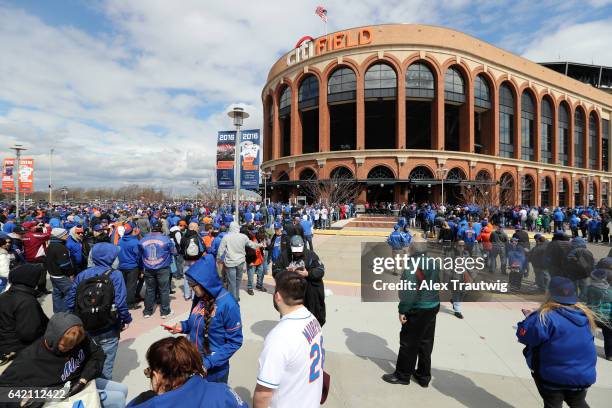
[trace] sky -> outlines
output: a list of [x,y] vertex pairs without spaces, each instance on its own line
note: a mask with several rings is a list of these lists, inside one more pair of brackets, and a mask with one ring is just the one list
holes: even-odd
[[18,142],[28,147],[27,156],[36,159],[35,189],[47,189],[51,151],[53,147],[53,184],[57,187],[119,187],[135,183],[158,187],[170,192],[191,192],[194,180],[209,180],[214,169],[217,131],[233,127],[226,113],[233,106],[242,106],[250,115],[244,128],[260,128],[262,120],[261,92],[271,65],[304,35],[321,36],[325,28],[313,11],[320,4],[328,8],[328,32],[356,26],[384,23],[414,23],[439,25],[459,30],[537,62],[563,60],[612,66],[612,0],[563,1],[501,0],[332,0],[325,2],[306,0],[61,0],[0,0],[0,158],[11,156],[8,147]]

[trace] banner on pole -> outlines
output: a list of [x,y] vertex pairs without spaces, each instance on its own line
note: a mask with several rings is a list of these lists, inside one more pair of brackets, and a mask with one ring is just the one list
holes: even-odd
[[260,129],[253,129],[241,131],[240,151],[241,175],[241,189],[258,190],[259,186],[260,145]]
[[217,150],[217,189],[234,189],[234,169],[236,131],[218,131]]
[[25,193],[33,193],[34,177],[34,160],[30,158],[21,159],[21,163],[19,169],[18,179],[20,192]]
[[15,158],[6,158],[3,160],[2,173],[2,193],[15,193],[14,180],[14,170]]

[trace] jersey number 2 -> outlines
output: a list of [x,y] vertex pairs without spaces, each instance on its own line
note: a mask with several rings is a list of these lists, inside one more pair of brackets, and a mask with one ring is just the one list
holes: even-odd
[[[310,368],[309,382],[311,383],[318,379],[320,375],[320,371],[323,369],[324,359],[323,339],[321,336],[320,344],[315,343],[311,346],[310,357],[312,361]],[[319,362],[321,363],[319,368]]]

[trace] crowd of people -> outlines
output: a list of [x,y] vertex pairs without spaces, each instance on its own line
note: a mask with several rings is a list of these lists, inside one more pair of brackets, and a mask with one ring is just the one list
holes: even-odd
[[[202,398],[201,406],[240,407],[248,405],[227,385],[232,355],[242,346],[242,321],[239,307],[242,277],[247,274],[246,294],[255,295],[254,290],[267,292],[264,276],[271,271],[274,281],[274,307],[281,313],[278,335],[274,330],[266,341],[272,348],[260,356],[260,372],[253,398],[255,407],[284,406],[291,400],[309,401],[309,407],[319,403],[323,394],[323,354],[321,328],[325,323],[324,266],[314,251],[312,237],[314,228],[329,228],[329,219],[346,216],[353,206],[333,206],[338,215],[328,215],[327,207],[245,203],[240,206],[237,220],[231,206],[199,206],[192,203],[159,203],[144,205],[116,205],[106,208],[82,206],[57,206],[25,210],[17,218],[13,207],[0,208],[0,293],[0,363],[0,386],[60,387],[73,397],[94,389],[103,407],[125,407],[128,393],[127,386],[113,380],[113,371],[121,333],[130,327],[134,313],[142,309],[143,319],[150,318],[158,309],[162,320],[172,317],[170,294],[180,290],[185,301],[192,305],[187,320],[163,327],[171,334],[185,336],[165,338],[151,345],[147,353],[148,370],[144,373],[151,380],[151,388],[129,403],[129,407],[170,406],[185,398]],[[48,317],[40,305],[40,297],[52,295],[53,315]],[[307,342],[286,343],[286,335],[303,336],[308,333]],[[307,386],[297,389],[292,385],[299,376],[308,377]],[[312,364],[310,352],[320,355],[316,365]],[[8,404],[0,402],[0,406],[20,406],[18,401]],[[296,357],[305,363],[295,367]],[[287,353],[276,354],[285,346]]]
[[[587,389],[595,382],[596,351],[594,343],[594,333],[601,328],[604,344],[605,360],[612,361],[612,252],[602,248],[607,255],[598,260],[586,243],[612,243],[608,235],[612,229],[610,208],[555,209],[518,207],[504,208],[450,207],[425,204],[421,206],[403,205],[399,212],[400,216],[387,241],[393,255],[404,253],[417,258],[439,252],[452,257],[482,257],[486,260],[484,271],[492,277],[506,274],[511,288],[518,291],[523,281],[533,270],[536,292],[549,295],[538,310],[524,310],[525,320],[518,324],[517,338],[525,347],[525,358],[545,407],[561,407],[564,402],[571,407],[588,407],[586,400]],[[395,372],[383,375],[383,380],[392,384],[410,384],[411,379],[426,388],[431,380],[431,363],[437,314],[440,308],[440,290],[427,288],[423,290],[401,290],[399,296],[400,345]],[[433,265],[391,272],[416,285],[424,281],[436,283],[445,279],[445,271]],[[452,290],[450,301],[456,317],[463,319],[461,309],[462,291]],[[470,271],[463,271],[458,278],[466,281],[474,281]],[[421,233],[410,227],[423,229]],[[533,244],[528,232],[532,232]]]

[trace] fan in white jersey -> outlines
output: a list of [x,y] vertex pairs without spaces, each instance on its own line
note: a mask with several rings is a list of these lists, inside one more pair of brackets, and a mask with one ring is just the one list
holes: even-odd
[[323,369],[325,356],[321,328],[317,320],[303,305],[306,283],[302,277],[295,272],[280,272],[276,277],[276,290],[273,297],[275,307],[281,314],[281,320],[266,337],[263,350],[259,359],[259,371],[253,399],[253,408],[284,407],[301,408],[320,407],[323,387]]

